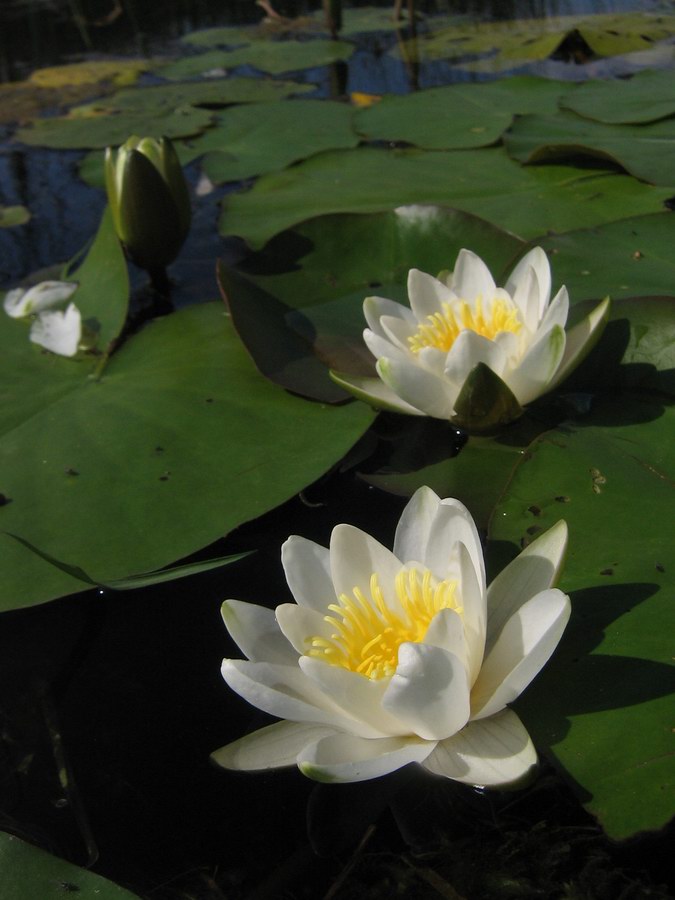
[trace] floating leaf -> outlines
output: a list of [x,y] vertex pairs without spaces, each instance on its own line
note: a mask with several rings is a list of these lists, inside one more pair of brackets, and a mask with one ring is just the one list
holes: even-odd
[[203,47],[231,47],[250,43],[255,37],[258,30],[254,27],[240,27],[226,26],[193,31],[181,37],[181,42],[192,46]]
[[629,79],[592,80],[576,87],[574,91],[561,97],[561,105],[587,118],[610,124],[623,124],[652,122],[675,114],[675,94],[673,90],[673,74],[671,70],[665,71],[646,71],[637,73]]
[[204,54],[186,57],[177,62],[167,65],[160,70],[162,76],[171,79],[180,79],[203,74],[214,69],[230,69],[245,65],[272,74],[295,71],[327,65],[332,62],[347,59],[354,51],[354,45],[340,41],[312,40],[308,41],[255,41],[243,47],[229,51],[214,51]]
[[0,867],[3,872],[3,900],[58,900],[65,896],[94,897],[98,900],[139,900],[138,896],[89,870],[78,867],[22,840],[13,834],[0,833]]
[[292,163],[326,149],[356,147],[358,139],[351,126],[352,111],[347,105],[328,101],[297,100],[290,102],[277,102],[230,108],[221,115],[217,125],[189,143],[189,155],[193,157],[207,153],[203,166],[205,172],[214,183],[240,180],[263,173],[279,170]]
[[473,151],[436,152],[361,148],[321,153],[281,173],[263,175],[249,191],[229,196],[219,225],[221,234],[242,236],[251,246],[261,246],[273,235],[305,219],[322,214],[338,212],[371,212],[409,203],[442,203],[477,215],[526,240],[553,230],[564,232],[576,228],[581,220],[591,226],[638,214],[657,212],[673,190],[644,185],[629,177],[605,171],[563,166],[523,167],[509,159],[502,148]]
[[535,163],[553,161],[559,162],[583,155],[611,160],[639,179],[660,185],[675,185],[675,118],[639,125],[607,125],[581,118],[573,113],[562,112],[552,116],[531,115],[519,118],[505,137],[505,143],[510,154],[524,163]]
[[[293,397],[270,384],[255,371],[218,302],[194,306],[150,323],[113,355],[100,381],[91,380],[81,365],[40,353],[28,343],[21,322],[0,318],[2,384],[11,387],[9,398],[3,396],[0,450],[4,504],[0,510],[0,528],[21,537],[56,559],[76,561],[83,569],[108,582],[139,573],[158,570],[210,543],[239,525],[288,499],[338,461],[372,421],[373,415],[362,403],[330,408]],[[0,608],[7,609],[27,606],[82,589],[82,583],[44,562],[8,536],[0,539],[3,562],[0,572]]]
[[525,76],[486,84],[461,84],[435,88],[400,96],[388,96],[376,105],[355,114],[355,127],[360,134],[370,140],[404,141],[428,149],[456,149],[485,146],[495,143],[510,124],[515,114],[556,112],[558,97],[570,86],[562,82]]
[[25,206],[18,205],[6,207],[0,206],[0,228],[8,228],[27,223],[31,217],[29,210]]
[[551,753],[571,777],[584,802],[612,838],[624,839],[638,832],[662,827],[672,816],[672,693],[675,688],[672,666],[673,579],[671,527],[675,476],[675,408],[664,408],[646,395],[620,394],[597,403],[586,420],[545,433],[531,445],[517,467],[491,520],[490,541],[522,545],[563,517],[568,522],[571,544],[559,586],[572,595],[572,618],[554,656],[516,705],[537,746]]
[[42,87],[55,88],[61,88],[65,86],[87,84],[95,84],[101,82],[110,82],[118,87],[128,86],[135,83],[142,72],[146,71],[152,67],[152,63],[147,60],[135,59],[116,59],[112,60],[94,60],[34,70],[28,79],[33,83]]

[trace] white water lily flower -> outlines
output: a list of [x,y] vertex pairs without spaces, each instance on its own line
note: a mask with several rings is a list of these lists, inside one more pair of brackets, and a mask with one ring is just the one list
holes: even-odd
[[[413,268],[408,275],[409,308],[382,297],[368,297],[363,304],[368,327],[364,332],[364,340],[377,361],[376,368],[381,381],[333,373],[335,380],[357,396],[378,406],[409,414],[447,419],[471,429],[504,424],[521,413],[522,407],[561,383],[587,354],[601,334],[608,316],[609,300],[604,300],[580,323],[565,333],[570,298],[563,286],[551,301],[551,271],[545,251],[538,247],[527,253],[515,268],[503,289],[497,287],[485,263],[471,251],[460,250],[454,271],[444,281]],[[498,403],[491,400],[484,405],[467,391],[460,397],[470,375],[487,367],[496,376],[487,387],[484,380],[478,389],[502,395]],[[482,423],[479,418],[492,414],[495,421]],[[473,411],[465,412],[473,402]]]
[[56,281],[44,281],[28,289],[18,288],[9,291],[5,296],[3,303],[5,312],[13,318],[20,318],[41,312],[69,299],[78,287],[76,283]]
[[77,353],[82,336],[81,313],[74,303],[70,303],[65,311],[57,310],[49,310],[41,312],[32,324],[29,337],[31,341],[56,354],[68,357],[72,357]]
[[227,745],[213,754],[214,761],[229,769],[258,770],[297,764],[304,774],[319,781],[353,782],[378,777],[415,761],[438,775],[474,785],[493,786],[511,783],[526,774],[536,762],[536,754],[526,728],[507,705],[521,693],[547,661],[559,641],[570,614],[569,597],[554,587],[567,542],[567,527],[562,520],[529,545],[486,589],[483,553],[475,525],[467,509],[456,499],[440,500],[430,488],[419,488],[404,510],[396,531],[393,553],[358,528],[342,524],[333,529],[329,550],[295,535],[282,546],[282,563],[295,601],[270,609],[230,599],[222,606],[225,624],[247,660],[224,659],[221,673],[231,688],[256,707],[283,720]]

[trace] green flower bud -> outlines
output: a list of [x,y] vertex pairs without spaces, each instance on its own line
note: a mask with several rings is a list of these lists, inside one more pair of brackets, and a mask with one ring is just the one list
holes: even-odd
[[125,246],[131,259],[140,266],[150,271],[163,269],[175,259],[189,231],[191,220],[190,198],[180,163],[171,143],[165,136],[159,140],[132,136],[116,151],[109,146],[105,153],[105,172],[106,188],[117,235]]

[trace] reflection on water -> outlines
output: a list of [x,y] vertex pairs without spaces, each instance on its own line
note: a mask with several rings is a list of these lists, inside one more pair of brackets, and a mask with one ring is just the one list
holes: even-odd
[[[186,33],[203,28],[221,25],[239,25],[259,22],[265,14],[254,0],[146,0],[3,0],[0,4],[0,82],[23,79],[32,69],[71,60],[86,52],[150,55]],[[418,0],[417,9],[426,14],[466,15],[478,19],[500,19],[570,15],[632,10],[654,10],[663,5],[659,0]],[[288,17],[303,16],[320,9],[322,0],[272,0],[272,6],[280,14]],[[352,0],[347,6],[393,6],[393,0]]]

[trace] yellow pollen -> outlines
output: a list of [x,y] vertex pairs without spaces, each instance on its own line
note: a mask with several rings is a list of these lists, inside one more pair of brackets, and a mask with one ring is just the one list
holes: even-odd
[[456,582],[448,580],[437,582],[428,569],[421,573],[415,569],[401,569],[395,580],[395,591],[402,612],[395,612],[386,603],[376,574],[370,575],[369,596],[358,587],[354,587],[351,597],[345,594],[339,595],[338,603],[327,606],[331,613],[323,618],[336,629],[329,638],[314,636],[307,639],[308,655],[375,680],[393,676],[398,662],[398,648],[402,642],[422,642],[432,620],[441,609],[451,609],[461,615],[463,610],[457,603],[455,597]]
[[485,311],[482,297],[478,297],[473,305],[462,299],[453,305],[446,302],[442,304],[442,311],[426,317],[425,324],[420,324],[416,333],[408,339],[411,351],[418,354],[424,347],[435,347],[445,352],[449,351],[457,338],[462,331],[469,330],[492,340],[501,332],[519,333],[521,324],[516,306],[508,300],[494,297]]

